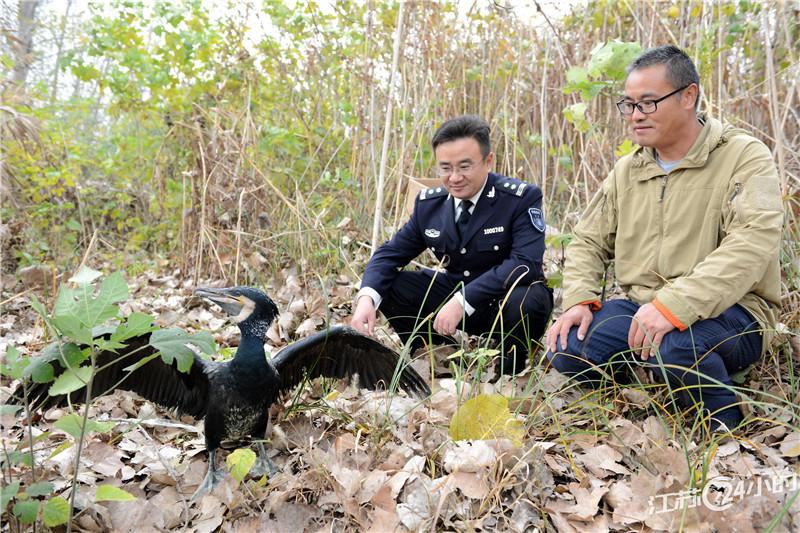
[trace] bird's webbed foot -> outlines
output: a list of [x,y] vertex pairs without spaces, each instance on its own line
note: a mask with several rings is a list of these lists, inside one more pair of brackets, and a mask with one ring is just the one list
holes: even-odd
[[251,474],[255,477],[266,475],[271,478],[277,474],[277,470],[272,462],[270,461],[263,443],[259,441],[256,444],[258,451],[256,463],[254,465],[251,470]]
[[209,464],[206,476],[205,476],[203,481],[192,496],[191,501],[194,502],[198,501],[206,494],[210,493],[224,478],[224,470],[217,469],[215,460],[216,454],[216,450],[210,450],[208,459]]

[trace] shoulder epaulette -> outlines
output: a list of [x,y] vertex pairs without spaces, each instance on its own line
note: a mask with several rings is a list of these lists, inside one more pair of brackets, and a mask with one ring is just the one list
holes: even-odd
[[446,188],[442,186],[437,186],[439,187],[435,187],[424,189],[419,193],[419,200],[426,200],[443,196],[449,194]]
[[496,181],[495,187],[499,190],[506,193],[521,197],[529,184],[518,179],[506,177],[502,177]]

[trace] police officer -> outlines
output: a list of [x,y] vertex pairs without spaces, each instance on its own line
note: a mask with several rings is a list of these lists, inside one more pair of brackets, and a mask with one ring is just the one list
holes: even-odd
[[[541,190],[532,184],[490,172],[493,161],[489,140],[490,128],[486,121],[477,116],[467,115],[448,120],[438,129],[432,140],[437,172],[443,185],[420,191],[411,218],[392,238],[377,250],[367,265],[351,323],[360,332],[373,334],[378,307],[405,343],[410,341],[412,351],[428,342],[453,342],[451,337],[458,328],[473,334],[491,333],[500,340],[503,354],[500,371],[506,374],[518,373],[525,367],[530,347],[542,334],[552,309],[552,294],[545,284],[542,264],[545,230]],[[427,248],[434,254],[443,269],[400,270]]]

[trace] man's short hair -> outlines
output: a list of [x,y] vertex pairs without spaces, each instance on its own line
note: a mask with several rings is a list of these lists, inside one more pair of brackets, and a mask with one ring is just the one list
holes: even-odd
[[482,155],[485,158],[490,152],[490,126],[484,119],[476,115],[463,115],[449,120],[442,124],[435,133],[432,139],[432,145],[434,152],[440,144],[464,138],[473,138],[478,142]]
[[[700,80],[698,72],[692,60],[683,50],[673,45],[664,45],[644,51],[626,67],[626,74],[634,71],[661,64],[666,65],[666,79],[675,89],[693,84],[700,86]],[[695,110],[699,107],[699,92],[695,104]]]

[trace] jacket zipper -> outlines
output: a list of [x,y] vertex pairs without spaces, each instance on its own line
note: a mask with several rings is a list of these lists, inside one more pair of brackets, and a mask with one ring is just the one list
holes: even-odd
[[659,204],[659,229],[658,242],[655,263],[655,267],[656,273],[660,272],[660,254],[664,236],[664,209],[663,202],[668,179],[668,175],[663,175],[662,180],[661,189],[658,202]]
[[732,203],[736,197],[741,191],[742,187],[742,184],[738,182],[734,184],[734,190],[729,200],[729,203]]
[[[667,183],[668,176],[664,175],[663,177],[662,175],[662,185],[660,194],[659,199],[659,203],[663,202],[664,197],[665,195],[665,191]],[[738,188],[737,191],[738,193]]]

